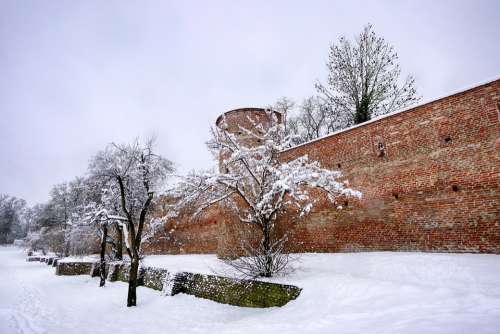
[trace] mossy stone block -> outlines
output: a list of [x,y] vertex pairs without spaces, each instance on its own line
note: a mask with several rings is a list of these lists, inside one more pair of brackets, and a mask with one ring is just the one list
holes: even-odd
[[163,291],[164,285],[166,281],[169,277],[169,273],[168,270],[159,268],[149,267],[144,267],[146,268],[141,268],[142,270],[141,284],[149,288],[160,291]]
[[99,277],[100,275],[101,270],[100,269],[100,262],[94,262],[90,271],[90,276],[93,277]]
[[122,263],[111,263],[110,262],[107,276],[107,280],[111,282],[117,281],[118,279],[118,272],[119,270],[122,265]]
[[208,275],[188,273],[182,273],[175,276],[172,294],[184,293],[226,304],[247,307],[258,307],[260,308],[282,306],[290,301],[295,299],[300,295],[301,289],[295,286],[264,282],[253,280],[243,280],[212,275]]
[[129,279],[130,265],[126,264],[121,264],[117,269],[117,280],[120,281],[124,282],[128,282]]
[[64,262],[58,261],[56,268],[56,275],[85,275],[83,274],[89,275],[92,268],[93,262]]

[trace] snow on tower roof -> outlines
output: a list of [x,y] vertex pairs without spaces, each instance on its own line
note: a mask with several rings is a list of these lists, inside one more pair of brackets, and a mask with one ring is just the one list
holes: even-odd
[[[267,112],[265,111],[270,109],[269,108],[249,107],[245,107],[243,108],[239,108],[230,110],[225,112],[219,116],[218,117],[216,120],[215,124],[218,125],[220,121],[221,121],[223,117],[231,113],[238,112],[254,111],[255,112]],[[274,111],[274,113],[281,115],[281,113],[277,111]]]

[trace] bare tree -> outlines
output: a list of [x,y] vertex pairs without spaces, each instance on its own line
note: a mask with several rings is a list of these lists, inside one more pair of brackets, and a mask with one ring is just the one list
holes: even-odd
[[273,239],[276,221],[286,208],[296,208],[302,216],[308,213],[315,200],[309,197],[309,190],[313,188],[326,193],[330,201],[334,202],[337,195],[360,196],[360,193],[347,188],[344,183],[338,181],[341,172],[322,169],[317,161],[309,161],[306,155],[288,162],[280,162],[279,155],[282,149],[289,146],[289,137],[285,135],[283,125],[279,123],[275,113],[270,111],[268,115],[270,126],[266,127],[260,123],[252,122],[251,130],[240,126],[240,132],[251,138],[260,145],[250,147],[239,141],[235,135],[227,131],[224,125],[212,130],[213,137],[208,144],[209,148],[220,161],[220,169],[223,173],[212,171],[191,174],[178,184],[173,193],[174,197],[181,198],[178,206],[182,207],[196,203],[199,212],[218,203],[222,203],[237,215],[240,222],[257,228],[261,234],[261,240],[257,248],[251,255],[247,265],[240,263],[236,267],[252,276],[256,275],[270,277],[284,268],[282,253],[286,236]]
[[302,103],[297,106],[291,99],[285,98],[281,98],[270,108],[283,114],[283,122],[285,129],[285,133],[290,139],[290,145],[293,146],[321,137],[331,132],[335,131],[336,127],[334,121],[331,117],[332,116],[331,107],[327,104],[318,96],[311,96],[304,99]]
[[62,218],[60,207],[51,199],[47,203],[35,206],[32,212],[32,221],[30,225],[30,231],[28,234],[28,244],[32,250],[40,250],[44,253],[51,251],[59,255],[63,255],[64,251],[65,235],[64,227],[66,223]]
[[56,185],[52,189],[50,193],[50,199],[47,205],[51,210],[54,222],[49,230],[45,230],[58,235],[61,243],[55,247],[65,256],[72,254],[88,254],[94,252],[97,248],[97,241],[99,233],[99,229],[94,225],[86,224],[86,218],[91,207],[101,201],[101,184],[95,179],[87,177],[77,177],[74,180]]
[[401,82],[400,77],[401,72],[397,54],[392,46],[387,43],[384,38],[377,36],[373,30],[372,25],[368,24],[353,43],[344,37],[340,38],[337,44],[331,45],[327,64],[328,74],[326,85],[318,82],[315,87],[331,108],[332,114],[330,120],[334,128],[340,128],[368,121],[373,117],[389,113],[413,104],[419,100],[415,86],[415,81],[412,76],[408,76]]
[[[294,122],[291,114],[293,111],[295,106],[295,102],[291,99],[287,97],[281,97],[276,101],[274,105],[269,108],[272,109],[282,114],[282,122],[284,126],[284,131],[287,135],[295,132]],[[292,128],[288,127],[290,123]]]
[[113,215],[109,214],[106,209],[102,209],[93,212],[90,217],[90,221],[88,224],[92,225],[97,223],[99,227],[101,233],[100,250],[100,265],[99,269],[100,275],[100,282],[99,286],[102,287],[105,285],[106,277],[106,247],[109,243],[113,244],[113,242],[110,242],[108,232],[108,227],[114,224],[123,224],[127,222],[127,218],[120,216]]
[[60,247],[61,253],[65,256],[69,256],[69,249],[70,245],[69,241],[70,221],[70,210],[68,201],[69,194],[68,183],[64,182],[53,186],[50,192],[50,203],[53,208],[59,226],[62,239],[62,244]]
[[107,180],[109,188],[118,193],[121,213],[127,219],[122,225],[125,238],[126,249],[131,261],[130,265],[128,294],[127,299],[127,306],[136,306],[136,288],[138,284],[138,272],[143,230],[144,231],[147,214],[156,192],[163,184],[168,175],[173,172],[173,164],[168,160],[154,153],[153,140],[149,140],[142,144],[136,140],[132,144],[124,145],[110,144],[105,150],[100,152],[93,158],[90,168],[92,175]]
[[[72,254],[80,255],[93,253],[98,250],[98,242],[100,229],[98,224],[89,224],[87,217],[102,209],[102,203],[106,198],[106,192],[101,191],[107,185],[96,178],[88,177],[78,177],[71,181],[55,185],[50,192],[50,198],[47,203],[35,206],[26,211],[25,216],[26,221],[29,225],[27,241],[32,250],[39,249],[45,252],[50,251],[66,256]],[[107,243],[112,245],[114,257],[119,257],[120,249],[121,232],[114,234],[116,243],[111,234],[108,235]]]

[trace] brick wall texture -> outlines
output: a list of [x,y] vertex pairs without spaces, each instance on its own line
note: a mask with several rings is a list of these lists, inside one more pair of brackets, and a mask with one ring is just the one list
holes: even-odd
[[[289,231],[288,249],[295,252],[411,251],[447,252],[500,253],[500,79],[486,84],[310,142],[283,152],[281,158],[285,161],[307,154],[310,159],[319,160],[323,167],[341,171],[351,187],[364,193],[361,200],[339,199],[336,206],[321,198],[307,218],[299,219],[292,215],[286,215],[279,220],[280,229]],[[237,224],[228,212],[218,207],[214,208],[194,223],[187,215],[169,223],[164,233],[164,239],[158,238],[148,251],[159,253],[222,253],[237,240]]]

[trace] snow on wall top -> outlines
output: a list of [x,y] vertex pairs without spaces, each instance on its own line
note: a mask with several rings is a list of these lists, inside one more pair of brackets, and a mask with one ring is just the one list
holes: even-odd
[[307,145],[341,133],[343,133],[381,120],[387,118],[406,112],[410,112],[418,108],[428,104],[433,103],[446,98],[463,93],[467,91],[481,87],[492,83],[500,80],[500,75],[499,75],[488,80],[484,81],[474,84],[440,97],[426,100],[416,105],[411,106],[398,110],[394,112],[379,116],[372,119],[368,121],[343,129],[333,132],[309,141],[300,144],[283,150],[282,152],[290,151],[299,147]]

